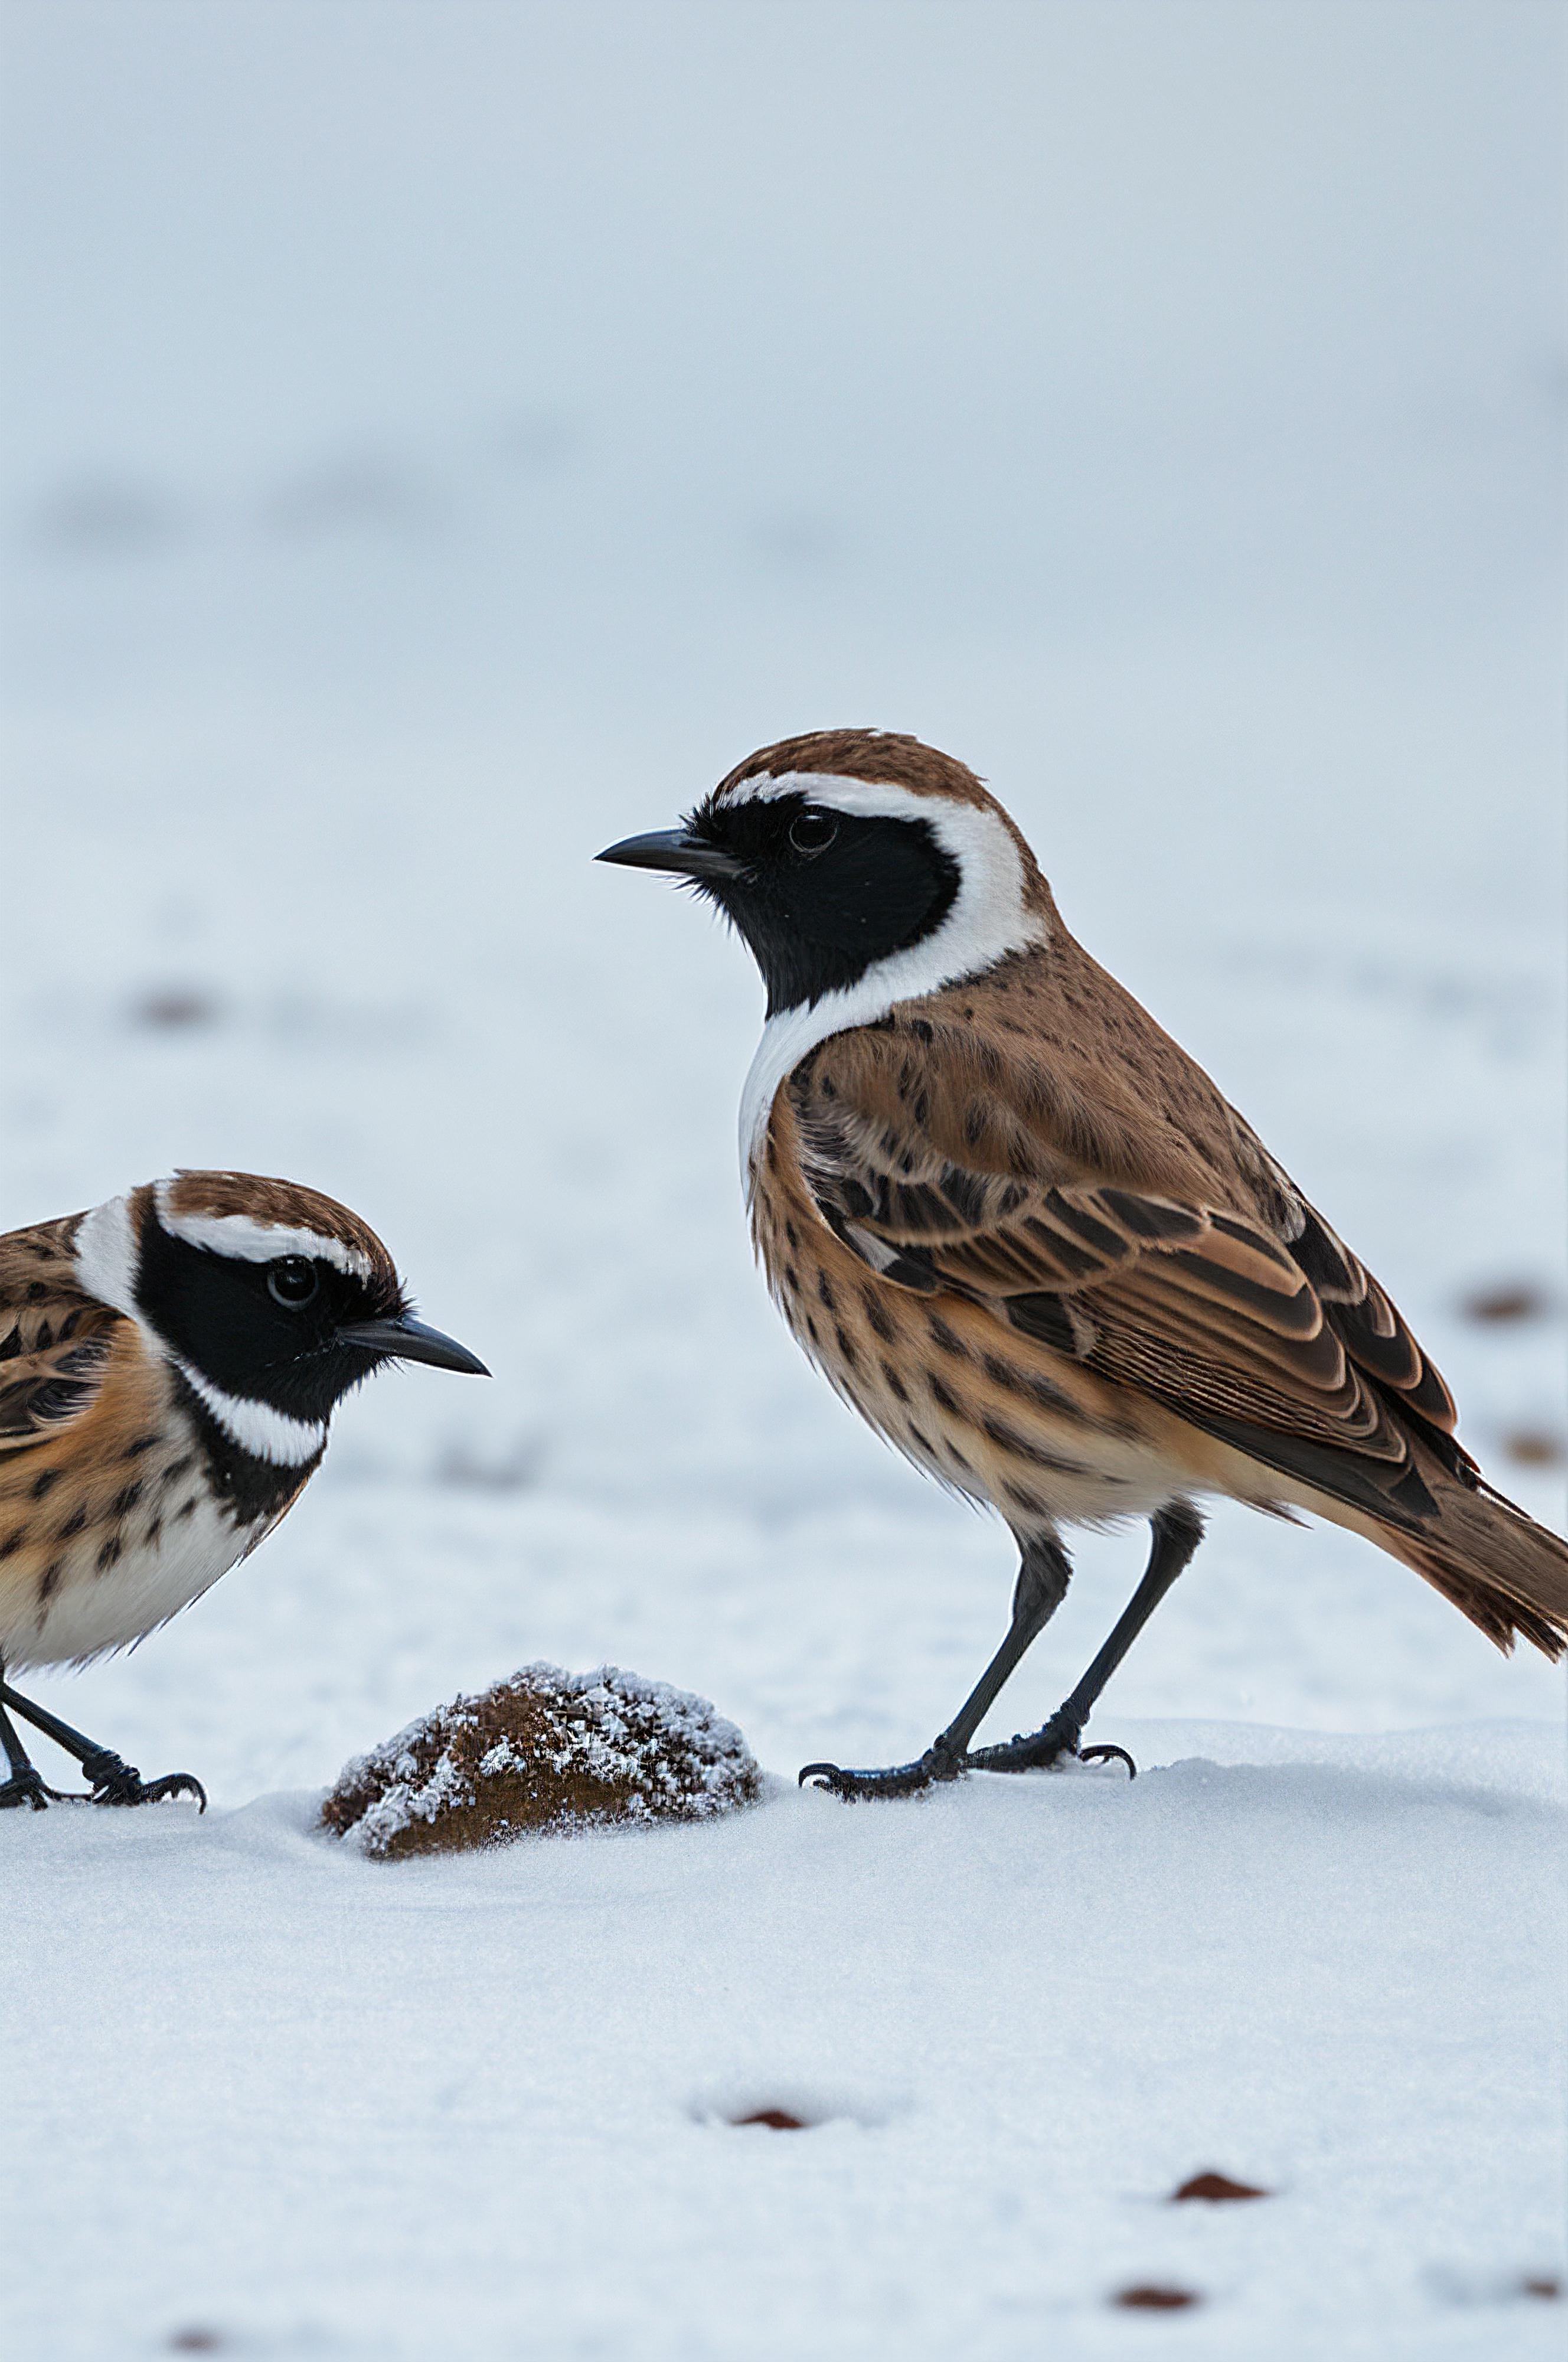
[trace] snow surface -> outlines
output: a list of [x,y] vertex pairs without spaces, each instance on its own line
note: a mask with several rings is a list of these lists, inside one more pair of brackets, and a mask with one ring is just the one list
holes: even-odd
[[[270,1795],[226,1814],[27,1817],[8,1834],[28,1959],[48,1963],[48,2006],[5,2052],[10,2145],[8,2351],[73,2358],[156,2351],[160,2330],[208,2327],[243,2354],[794,2356],[1173,2351],[1107,2295],[1149,2280],[1201,2292],[1179,2349],[1209,2355],[1535,2356],[1560,2352],[1561,2309],[1518,2292],[1556,2257],[1562,1811],[1551,1741],[1516,1726],[1354,1741],[1118,1720],[1160,1771],[976,1782],[905,1811],[851,1810],[802,1793],[695,1829],[520,1843],[494,1855],[381,1867],[310,1833],[315,1794]],[[1247,2207],[1165,2203],[1189,2173],[1215,2164],[1276,2194]],[[793,2134],[731,2123],[768,2106],[808,2121]]]
[[[0,996],[0,1221],[65,1212],[184,1163],[290,1173],[348,1199],[387,1236],[428,1316],[484,1356],[492,1384],[410,1370],[351,1402],[305,1500],[259,1554],[141,1650],[33,1692],[143,1767],[199,1772],[214,1810],[0,1818],[0,2106],[11,2185],[0,2222],[0,2349],[18,2362],[123,2362],[204,2334],[240,2356],[1526,2356],[1561,2350],[1562,2306],[1518,2291],[1562,2269],[1562,1674],[1501,1657],[1414,1578],[1348,1536],[1225,1513],[1096,1716],[1145,1769],[999,1782],[854,1812],[789,1785],[800,1762],[903,1758],[943,1727],[1001,1631],[1012,1575],[1005,1540],[883,1451],[794,1353],[748,1262],[733,1138],[761,999],[744,952],[679,896],[591,864],[601,844],[669,820],[756,743],[845,720],[915,729],[988,776],[1036,844],[1069,922],[1205,1062],[1400,1302],[1459,1393],[1467,1441],[1534,1514],[1562,1521],[1562,1473],[1509,1461],[1510,1435],[1563,1432],[1561,16],[1547,6],[834,6],[491,7],[48,0],[10,13],[6,993]],[[779,1783],[761,1807],[722,1823],[389,1867],[310,1833],[341,1764],[441,1701],[535,1660],[626,1665],[713,1698]],[[1142,1540],[1088,1540],[1072,1594],[987,1734],[1039,1723],[1082,1669],[1133,1583]],[[1231,2209],[1165,2203],[1208,2166],[1275,2193]],[[1540,1292],[1539,1318],[1479,1327],[1466,1297],[1516,1279]],[[1128,2283],[1168,2279],[1205,2302],[1156,2319],[1107,2302]],[[728,2121],[770,2104],[814,2120],[792,2134]]]

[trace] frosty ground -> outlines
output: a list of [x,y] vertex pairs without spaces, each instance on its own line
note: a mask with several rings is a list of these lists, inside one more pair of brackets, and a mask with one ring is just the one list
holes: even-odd
[[[538,2362],[988,2362],[1006,2356],[1529,2360],[1560,2348],[1562,2198],[1563,1681],[1537,1657],[1506,1661],[1415,1577],[1349,1537],[1227,1512],[1106,1694],[1092,1728],[1143,1768],[966,1783],[911,1805],[850,1809],[792,1786],[801,1762],[902,1759],[945,1723],[1001,1632],[1013,1573],[1007,1538],[896,1462],[805,1367],[749,1264],[734,1115],[761,1012],[745,954],[689,901],[591,855],[674,816],[758,743],[846,721],[915,730],[988,776],[1037,847],[1068,923],[1200,1058],[1396,1297],[1459,1395],[1464,1440],[1535,1515],[1562,1519],[1562,734],[1554,278],[1542,194],[1561,144],[1551,12],[858,8],[427,9],[267,6],[191,13],[51,4],[19,11],[17,392],[7,443],[6,991],[0,999],[0,1224],[59,1214],[184,1164],[288,1173],[349,1201],[389,1240],[425,1315],[485,1356],[494,1381],[388,1374],[344,1409],[321,1477],[259,1555],[138,1652],[31,1689],[143,1768],[200,1773],[213,1809],[0,1816],[0,2344],[8,2362],[132,2362],[182,2349],[309,2362],[483,2354]],[[366,1863],[312,1828],[341,1764],[435,1705],[536,1660],[621,1666],[711,1696],[773,1775],[763,1804],[717,1826],[550,1841],[456,1862]],[[1143,1536],[1088,1537],[1070,1596],[987,1731],[1038,1724],[1082,1670],[1135,1581]],[[1168,2202],[1206,2168],[1271,2193],[1224,2208]],[[1188,2291],[1185,2312],[1120,2310],[1134,2284]],[[1470,1300],[1517,1288],[1526,1317],[1478,1323]]]
[[[50,1966],[45,2023],[6,2042],[11,2184],[8,2349],[62,2356],[157,2353],[171,2330],[255,2356],[835,2356],[1076,2354],[1521,2356],[1556,2352],[1554,2307],[1524,2290],[1555,2267],[1560,1923],[1538,1896],[1562,1846],[1551,1741],[1513,1727],[1351,1743],[1218,1726],[1120,1724],[1151,1766],[1131,1790],[1113,1775],[976,1783],[905,1812],[853,1811],[790,1792],[747,1816],[698,1830],[589,1838],[389,1872],[313,1836],[314,1795],[271,1795],[215,1817],[28,1821],[8,1848],[29,1961]],[[1218,2165],[1275,2194],[1223,2208],[1166,2202],[1195,2169]],[[1156,2316],[1107,2309],[1114,2291],[1148,2283],[1200,2294],[1202,2310]],[[736,2128],[732,2118],[787,2110],[805,2129]]]
[[[214,1808],[6,1821],[6,2339],[29,2362],[157,2353],[200,2332],[237,2354],[402,2357],[471,2344],[515,2356],[948,2354],[1523,2355],[1554,2350],[1561,2212],[1562,1688],[1539,1660],[1505,1662],[1416,1580],[1347,1537],[1225,1513],[1096,1717],[1144,1769],[970,1783],[915,1805],[849,1810],[789,1783],[807,1758],[895,1759],[940,1727],[1000,1630],[1010,1576],[1006,1540],[884,1453],[797,1360],[749,1267],[734,1165],[732,1103],[756,1011],[740,952],[681,900],[591,869],[592,848],[691,792],[670,756],[629,767],[618,747],[542,753],[437,746],[411,724],[366,753],[323,723],[308,751],[255,735],[220,800],[204,757],[168,760],[176,717],[29,741],[50,830],[83,877],[113,877],[70,988],[34,995],[8,1060],[9,1209],[47,1212],[184,1159],[308,1172],[381,1223],[432,1316],[495,1364],[490,1388],[418,1372],[383,1379],[348,1407],[323,1476],[263,1554],[131,1658],[33,1687],[150,1771],[198,1770]],[[1475,1446],[1541,1515],[1554,1514],[1553,1479],[1507,1463],[1511,1433],[1562,1422],[1557,1319],[1488,1329],[1462,1316],[1466,1291],[1504,1276],[1555,1287],[1548,937],[1474,915],[1481,829],[1430,877],[1431,935],[1410,924],[1399,973],[1323,945],[1321,911],[1279,895],[1250,934],[1242,877],[1196,943],[1152,899],[1106,931],[1382,1272],[1457,1385]],[[312,1832],[316,1798],[346,1758],[441,1699],[542,1656],[579,1668],[607,1659],[712,1695],[778,1778],[767,1802],[718,1827],[538,1843],[462,1863],[370,1866]],[[992,1721],[999,1732],[1042,1718],[1082,1667],[1131,1583],[1143,1544],[1133,1533],[1086,1541],[1074,1594]],[[221,929],[202,911],[251,792],[272,818]],[[379,921],[400,873],[418,875],[423,933],[387,957]],[[1166,2201],[1207,2167],[1274,2193],[1224,2209]],[[998,679],[931,734],[964,745],[1006,701]],[[205,1021],[149,1022],[147,1000],[177,984],[211,1001]],[[1201,2298],[1185,2312],[1121,2312],[1109,2301],[1142,2283]],[[1054,814],[1012,747],[1024,825],[1049,843]],[[1409,718],[1367,699],[1359,718],[1373,750]],[[1369,1029],[1380,1038],[1376,1088],[1344,1083]],[[1472,899],[1463,951],[1443,932],[1443,894]],[[799,2133],[730,2125],[769,2105],[806,2118]],[[137,820],[154,792],[166,819],[153,847]],[[438,827],[420,789],[451,778]]]

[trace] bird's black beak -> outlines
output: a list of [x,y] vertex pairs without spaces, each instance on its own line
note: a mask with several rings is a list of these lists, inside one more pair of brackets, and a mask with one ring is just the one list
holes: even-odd
[[732,878],[745,874],[745,865],[723,850],[682,829],[649,833],[624,839],[598,854],[596,859],[609,864],[668,872],[694,879]]
[[393,1318],[346,1324],[337,1331],[337,1341],[400,1360],[417,1362],[464,1374],[491,1375],[485,1364],[455,1340],[405,1313]]

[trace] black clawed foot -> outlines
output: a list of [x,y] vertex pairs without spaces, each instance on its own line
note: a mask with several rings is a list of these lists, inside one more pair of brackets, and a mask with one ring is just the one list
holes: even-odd
[[1137,1777],[1135,1763],[1128,1751],[1115,1745],[1099,1744],[1080,1749],[1081,1721],[1062,1708],[1037,1733],[1018,1736],[1004,1744],[972,1751],[966,1760],[967,1769],[1009,1773],[1049,1768],[1065,1760],[1086,1763],[1115,1760],[1125,1765],[1130,1778]]
[[1064,1758],[1077,1759],[1083,1723],[1065,1709],[1061,1709],[1034,1734],[1017,1735],[1009,1742],[971,1751],[966,1760],[968,1769],[1002,1772],[1016,1772],[1048,1768]]
[[83,1772],[92,1790],[89,1801],[98,1805],[133,1806],[188,1794],[195,1799],[200,1813],[205,1813],[207,1800],[204,1789],[193,1775],[180,1773],[163,1775],[149,1782],[143,1782],[138,1770],[105,1749],[87,1757],[83,1761]]
[[47,1788],[40,1776],[30,1764],[10,1775],[0,1786],[0,1808],[29,1808],[35,1811],[43,1811],[56,1793]]
[[821,1761],[806,1765],[798,1775],[800,1786],[812,1785],[836,1794],[845,1801],[904,1797],[920,1793],[932,1784],[955,1780],[966,1767],[963,1759],[937,1743],[914,1762],[882,1769],[853,1770]]
[[1077,1713],[1064,1706],[1037,1733],[1015,1736],[1010,1742],[972,1751],[966,1759],[966,1768],[1000,1772],[1017,1772],[1049,1768],[1065,1759],[1084,1763],[1115,1760],[1125,1765],[1130,1777],[1137,1777],[1135,1762],[1125,1749],[1109,1743],[1082,1748],[1079,1744],[1083,1725]]

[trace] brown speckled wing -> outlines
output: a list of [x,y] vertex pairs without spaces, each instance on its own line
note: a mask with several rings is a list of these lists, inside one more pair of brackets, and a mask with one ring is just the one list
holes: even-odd
[[8,1458],[58,1438],[95,1399],[121,1316],[85,1294],[76,1282],[72,1249],[79,1215],[10,1233],[0,1239],[0,1457]]
[[1096,1173],[1088,1126],[1062,1122],[1046,1077],[1037,1092],[972,1091],[966,1109],[955,1104],[948,1062],[933,1056],[915,1023],[833,1037],[798,1068],[787,1086],[806,1177],[823,1218],[872,1270],[914,1291],[949,1291],[992,1309],[999,1322],[1160,1403],[1202,1430],[1360,1510],[1408,1528],[1437,1513],[1411,1448],[1417,1439],[1463,1482],[1474,1467],[1452,1438],[1457,1417],[1448,1389],[1380,1287],[1271,1164],[1211,1087],[1194,1117],[1217,1131],[1207,1153],[1194,1153],[1186,1190],[1170,1188],[1172,1157],[1163,1138],[1152,1139],[1153,1184],[1140,1184],[1122,1143],[1114,1177]]

